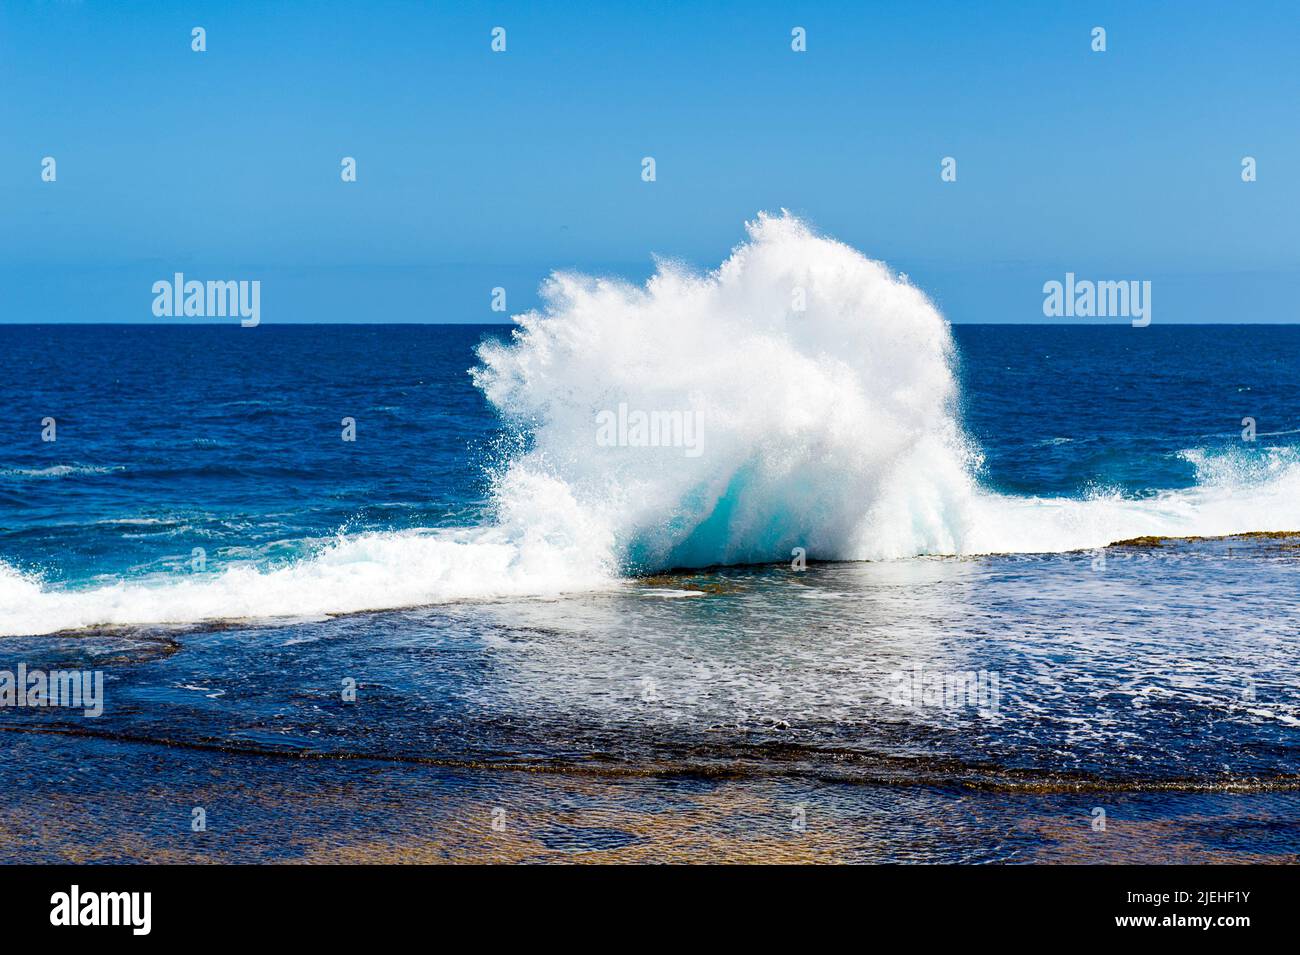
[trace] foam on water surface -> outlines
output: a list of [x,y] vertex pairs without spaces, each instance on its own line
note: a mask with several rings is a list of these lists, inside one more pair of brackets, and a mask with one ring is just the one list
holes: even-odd
[[[1189,448],[1183,456],[1198,469],[1195,487],[1136,495],[1096,489],[1076,498],[998,494],[980,485],[981,452],[962,430],[952,331],[933,304],[904,277],[787,215],[758,217],[744,241],[717,270],[701,274],[667,261],[644,286],[574,274],[556,274],[544,285],[542,309],[518,316],[512,341],[482,344],[473,380],[502,418],[523,435],[522,449],[493,475],[491,523],[472,527],[347,535],[310,545],[307,555],[280,567],[252,561],[202,575],[151,574],[87,586],[56,586],[0,563],[0,634],[39,634],[104,624],[145,624],[334,614],[506,596],[550,595],[615,587],[628,576],[672,568],[787,561],[798,547],[815,561],[896,560],[922,556],[1065,552],[1143,536],[1210,536],[1300,529],[1300,459],[1286,447],[1262,455]],[[599,422],[637,412],[677,415],[694,428],[657,447],[628,441],[625,429],[602,441]]]

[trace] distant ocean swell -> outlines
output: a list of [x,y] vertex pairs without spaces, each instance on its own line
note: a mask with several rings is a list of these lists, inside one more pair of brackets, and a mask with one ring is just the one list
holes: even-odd
[[[0,635],[39,634],[99,625],[176,624],[225,619],[318,616],[496,596],[552,594],[617,586],[627,575],[680,567],[787,561],[796,547],[815,560],[887,560],[922,556],[1065,552],[1142,536],[1216,536],[1255,531],[1300,531],[1300,458],[1295,449],[1191,448],[1182,454],[1197,470],[1196,486],[1133,497],[1099,490],[1078,498],[1015,497],[988,492],[977,480],[981,454],[962,431],[950,328],[925,295],[882,265],[784,215],[751,222],[748,238],[717,271],[701,275],[665,262],[645,287],[569,274],[555,274],[544,287],[544,310],[519,316],[512,342],[481,345],[473,380],[502,417],[530,440],[493,478],[494,522],[484,527],[361,534],[320,542],[310,556],[274,570],[249,564],[195,576],[160,574],[85,588],[56,588],[0,562]],[[629,407],[688,415],[697,428],[695,450],[597,441],[596,420],[619,409],[623,437]],[[55,467],[27,475],[37,480],[71,473]]]

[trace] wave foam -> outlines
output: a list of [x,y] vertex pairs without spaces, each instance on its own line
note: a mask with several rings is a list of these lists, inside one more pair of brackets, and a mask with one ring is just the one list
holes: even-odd
[[233,619],[318,618],[328,615],[415,606],[473,597],[546,595],[569,590],[590,590],[610,583],[610,574],[575,561],[560,548],[509,541],[496,529],[368,534],[338,539],[294,564],[268,570],[244,563],[218,571],[188,575],[161,574],[85,589],[48,588],[38,579],[0,563],[0,635],[31,635],[110,625],[181,624]]
[[[794,216],[762,216],[748,226],[749,237],[718,270],[702,275],[665,261],[646,285],[557,273],[543,286],[544,309],[517,317],[513,341],[482,345],[473,379],[503,417],[528,433],[527,450],[516,455],[494,480],[495,523],[490,527],[342,537],[295,564],[272,569],[243,565],[195,577],[157,576],[81,590],[51,588],[0,563],[0,634],[35,634],[102,624],[182,623],[239,618],[299,617],[413,606],[455,599],[559,593],[610,586],[627,573],[678,567],[789,560],[795,547],[820,560],[894,559],[918,556],[1076,551],[1139,536],[1223,535],[1253,530],[1300,530],[1300,461],[1283,453],[1251,457],[1194,450],[1185,453],[1198,470],[1198,486],[1135,500],[1104,493],[1081,499],[1014,498],[984,491],[971,477],[980,458],[959,428],[949,326],[927,298],[903,278],[841,243],[814,234]],[[634,413],[690,416],[698,446],[634,440],[623,419]],[[601,414],[621,416],[615,440],[597,428]]]
[[[749,226],[750,238],[716,272],[700,275],[666,262],[644,288],[577,275],[556,275],[542,288],[546,309],[518,317],[513,342],[483,346],[474,380],[503,416],[531,430],[532,449],[510,463],[497,500],[513,501],[510,483],[523,477],[558,481],[587,518],[608,531],[614,560],[629,570],[781,559],[797,546],[826,559],[907,556],[917,549],[950,549],[973,488],[969,475],[974,454],[957,427],[953,345],[946,322],[918,289],[847,246],[816,235],[789,215],[778,218],[763,216]],[[599,446],[595,418],[622,406],[650,413],[694,415],[699,431],[698,457],[678,447]]]

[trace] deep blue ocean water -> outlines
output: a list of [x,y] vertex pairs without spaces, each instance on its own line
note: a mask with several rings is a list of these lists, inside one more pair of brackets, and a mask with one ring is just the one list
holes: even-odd
[[[0,604],[0,666],[81,665],[106,670],[106,713],[94,721],[50,709],[0,712],[7,729],[60,731],[90,759],[119,760],[99,747],[165,746],[194,760],[326,755],[410,767],[539,766],[552,770],[734,776],[767,785],[860,786],[864,796],[804,795],[863,807],[873,786],[912,784],[929,812],[945,792],[1047,793],[1054,826],[1083,825],[1098,804],[1120,813],[1141,793],[1185,792],[1187,802],[1154,810],[1156,817],[1224,812],[1230,793],[1256,794],[1265,825],[1246,845],[1213,852],[1296,853],[1300,834],[1282,820],[1300,782],[1300,611],[1295,602],[1299,549],[1285,536],[1070,547],[854,562],[814,562],[795,572],[783,548],[768,564],[728,568],[657,568],[595,591],[494,592],[490,561],[467,571],[485,590],[417,600],[428,552],[392,550],[391,534],[463,533],[499,519],[491,480],[529,444],[469,380],[480,341],[509,338],[507,326],[264,326],[260,327],[0,326],[0,558],[8,572]],[[1292,530],[1300,409],[1300,327],[954,327],[960,425],[982,457],[974,481],[1030,530],[1077,504],[1120,527],[1175,526],[1186,535]],[[900,674],[996,673],[996,713],[974,705],[909,705],[889,696]],[[1037,834],[1004,851],[969,820],[946,845],[906,850],[919,858],[1025,859],[1048,851],[1056,836]],[[367,582],[412,577],[364,613],[333,612],[329,601],[361,573]],[[374,533],[383,545],[343,555],[315,574],[320,549]],[[149,773],[115,763],[120,792],[150,789]],[[285,786],[298,777],[272,759],[256,771]],[[990,808],[1004,834],[1019,825],[1016,810]],[[355,679],[364,708],[339,696],[344,680]],[[341,441],[342,418],[355,418],[357,441]],[[56,420],[57,440],[42,441],[43,418]],[[1255,441],[1242,440],[1245,417],[1255,419]]]
[[[483,519],[488,491],[487,470],[502,463],[501,423],[469,378],[474,346],[487,337],[508,338],[509,326],[330,326],[261,327],[45,326],[0,326],[0,349],[6,356],[0,424],[0,501],[4,504],[0,559],[63,582],[164,569],[189,560],[191,546],[204,546],[212,559],[288,559],[300,553],[294,542],[346,532],[460,525]],[[1081,496],[1091,488],[1115,488],[1132,495],[1194,486],[1197,469],[1179,453],[1189,449],[1248,451],[1254,458],[1300,446],[1300,326],[1121,327],[957,326],[962,421],[985,455],[982,484],[1014,495]],[[343,416],[355,417],[360,439],[346,444],[339,437]],[[1259,435],[1253,447],[1241,442],[1242,418],[1254,417]],[[57,441],[40,440],[45,416],[57,421]]]
[[[473,346],[490,328],[467,326],[287,326],[262,328],[256,336],[231,334],[242,329],[120,326],[54,327],[9,326],[0,329],[0,347],[8,357],[2,404],[16,412],[0,436],[6,454],[0,476],[5,511],[3,559],[38,566],[57,579],[72,580],[169,566],[192,545],[245,557],[249,550],[279,543],[285,557],[297,553],[292,542],[350,530],[431,526],[478,517],[485,495],[483,465],[491,455],[496,417],[468,379]],[[361,440],[341,442],[341,418],[356,417]],[[40,420],[49,414],[57,420],[57,441],[40,441]]]

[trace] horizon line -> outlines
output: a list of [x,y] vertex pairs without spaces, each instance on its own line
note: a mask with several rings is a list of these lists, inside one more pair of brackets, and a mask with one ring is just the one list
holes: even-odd
[[[155,327],[200,329],[243,328],[238,322],[201,321],[197,322],[115,321],[95,321],[67,320],[63,321],[0,321],[0,327]],[[512,320],[496,321],[410,321],[384,322],[326,321],[293,321],[289,322],[261,321],[256,327],[268,326],[283,327],[385,327],[472,326],[495,325],[510,327],[518,324]],[[1132,328],[1130,321],[1103,320],[1093,321],[955,321],[944,319],[951,326],[1065,327],[1090,328]],[[1284,321],[1232,321],[1152,322],[1145,327],[1179,327],[1300,326],[1300,319]]]

